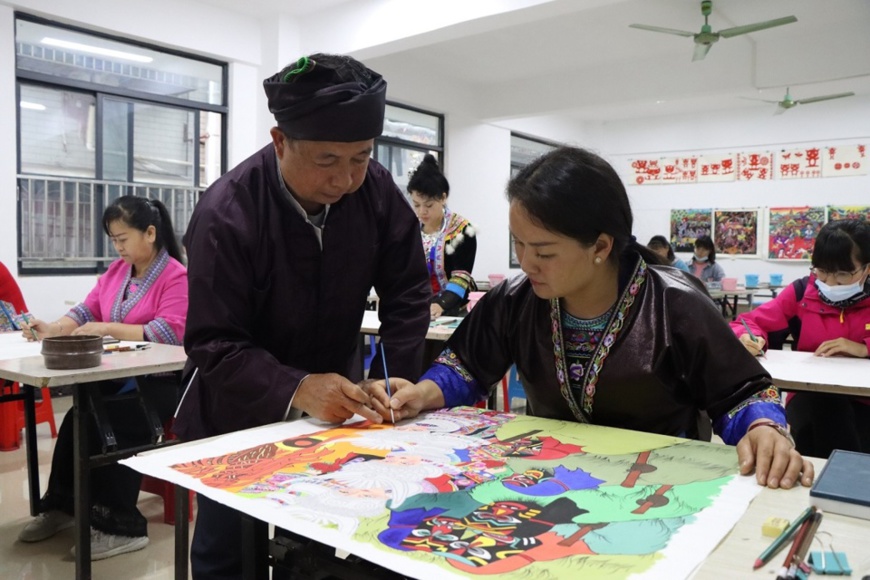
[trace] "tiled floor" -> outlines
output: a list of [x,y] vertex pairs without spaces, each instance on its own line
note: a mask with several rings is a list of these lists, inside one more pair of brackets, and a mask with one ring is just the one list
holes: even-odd
[[[74,561],[69,552],[73,542],[72,529],[64,530],[51,539],[32,544],[18,542],[17,537],[22,527],[30,520],[24,445],[22,440],[22,447],[14,451],[0,452],[0,580],[27,580],[70,579],[75,577]],[[138,507],[148,519],[150,544],[143,550],[92,563],[93,577],[99,579],[147,579],[158,580],[174,578],[174,527],[163,523],[163,501],[159,496],[141,493]],[[55,440],[51,438],[48,424],[42,423],[37,426],[37,443],[40,467],[40,484],[44,492],[50,470],[50,463]],[[58,427],[71,402],[71,397],[52,398]]]

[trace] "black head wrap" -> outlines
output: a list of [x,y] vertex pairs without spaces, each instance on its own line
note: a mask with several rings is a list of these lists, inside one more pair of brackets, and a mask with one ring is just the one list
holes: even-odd
[[386,82],[380,75],[353,59],[345,56],[316,54],[309,57],[304,57],[263,82],[270,112],[274,115],[278,126],[289,138],[316,141],[357,142],[374,138],[382,134],[385,108]]

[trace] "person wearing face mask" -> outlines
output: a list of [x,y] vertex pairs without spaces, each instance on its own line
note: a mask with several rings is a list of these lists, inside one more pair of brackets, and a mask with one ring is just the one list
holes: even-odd
[[689,271],[705,283],[710,282],[719,282],[725,277],[725,273],[722,267],[716,263],[716,252],[714,244],[712,240],[709,236],[702,236],[696,239],[694,246],[694,251]]
[[[783,290],[775,299],[739,316],[730,326],[750,353],[760,354],[767,344],[769,334],[787,329],[796,317],[800,322],[799,335],[795,337],[795,350],[814,353],[817,357],[842,356],[868,358],[870,342],[870,224],[857,220],[844,220],[827,223],[821,230],[815,244],[809,276],[795,282]],[[820,393],[800,392],[791,394],[787,404],[787,417],[799,451],[803,454],[819,457],[828,457],[833,448],[870,453],[870,399]],[[743,327],[744,320],[759,340],[754,342]],[[799,287],[805,288],[803,295],[799,300]]]

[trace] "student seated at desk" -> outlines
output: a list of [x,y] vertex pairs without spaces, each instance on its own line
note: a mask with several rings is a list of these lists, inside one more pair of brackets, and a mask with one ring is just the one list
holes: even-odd
[[[122,258],[112,263],[85,300],[53,323],[34,319],[23,334],[32,340],[31,328],[36,331],[40,340],[48,337],[83,334],[109,336],[124,340],[146,341],[177,345],[182,343],[188,304],[187,277],[168,211],[160,201],[126,195],[114,201],[103,213],[103,228]],[[111,464],[91,471],[91,558],[97,560],[141,549],[148,545],[147,522],[136,506],[142,475],[126,466]],[[47,491],[42,500],[42,513],[24,527],[18,538],[25,542],[41,541],[74,524],[74,474],[73,417],[71,409],[66,415],[58,432]],[[168,375],[144,376],[116,381],[101,381],[96,387],[104,397],[141,386],[143,396],[163,423],[172,416],[177,402],[179,380],[175,372]],[[107,414],[121,449],[146,444],[150,441],[150,432],[141,406],[134,398],[106,402]],[[101,446],[96,428],[90,427],[90,454],[100,454]]]
[[684,261],[676,256],[674,252],[673,247],[665,237],[660,235],[656,235],[651,238],[646,246],[655,253],[669,265],[685,272],[690,272],[689,268]]
[[[795,350],[813,353],[818,356],[843,356],[867,358],[870,343],[870,224],[856,220],[844,220],[827,223],[821,230],[815,242],[810,275],[785,288],[772,300],[739,317],[730,325],[750,353],[761,354],[772,334],[790,329],[795,341]],[[805,455],[827,458],[833,449],[840,449],[870,453],[870,399],[824,393],[796,392],[787,397],[787,416],[798,450]],[[753,340],[742,325],[744,321],[758,340]]]
[[724,270],[720,265],[716,263],[716,252],[714,244],[712,240],[709,236],[702,236],[696,239],[694,246],[694,251],[690,267],[690,272],[705,283],[710,282],[720,282],[725,276]]
[[378,411],[389,421],[391,406],[398,421],[427,409],[472,404],[487,397],[488,391],[514,363],[522,378],[531,415],[698,439],[700,411],[707,410],[716,431],[728,444],[736,444],[741,473],[755,472],[758,483],[773,488],[812,483],[813,467],[796,452],[785,431],[785,419],[778,392],[763,367],[741,347],[695,277],[658,264],[657,257],[632,237],[632,215],[625,188],[611,165],[586,150],[564,147],[552,151],[526,166],[509,184],[510,226],[523,274],[487,293],[455,332],[438,359],[416,385],[402,379],[392,379],[393,398],[387,399],[383,380],[373,385]]

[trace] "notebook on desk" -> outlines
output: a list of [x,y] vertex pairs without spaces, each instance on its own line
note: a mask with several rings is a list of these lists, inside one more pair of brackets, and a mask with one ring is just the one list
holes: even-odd
[[810,490],[810,504],[823,511],[870,520],[870,454],[839,450],[834,450]]

